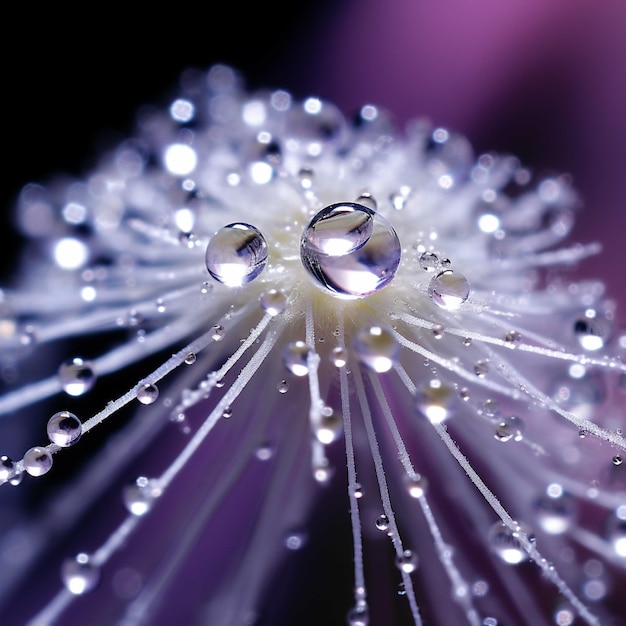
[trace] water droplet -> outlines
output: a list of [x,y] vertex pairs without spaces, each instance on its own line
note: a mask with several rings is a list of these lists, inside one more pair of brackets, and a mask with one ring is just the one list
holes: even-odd
[[217,324],[212,327],[212,332],[211,337],[213,341],[218,342],[222,340],[224,338],[225,334],[225,330],[222,325]]
[[521,441],[523,438],[523,434],[525,426],[523,420],[516,416],[509,416],[505,418],[497,425],[494,437],[501,442],[506,442],[512,439],[515,441]]
[[401,248],[397,235],[391,226],[382,216],[363,205],[349,202],[329,205],[315,215],[304,230],[300,245],[301,261],[318,286],[335,295],[358,298],[377,292],[388,284],[394,277],[400,262]]
[[362,363],[376,372],[382,373],[390,370],[394,365],[397,359],[400,348],[389,330],[378,326],[375,326],[368,329],[360,329],[356,334],[354,338],[353,345],[354,352]]
[[432,379],[417,389],[415,396],[415,401],[419,414],[425,417],[434,424],[438,424],[444,421],[455,411],[457,403],[457,398],[453,388],[446,385],[438,379]]
[[347,617],[347,622],[348,626],[369,626],[369,612],[367,606],[358,604],[360,605],[354,607],[348,612]]
[[489,362],[486,358],[485,360],[481,360],[477,361],[474,367],[474,371],[477,377],[484,378],[489,371]]
[[618,466],[622,465],[623,461],[622,457],[619,455],[615,455],[614,457],[613,455],[612,461],[613,465]]
[[408,574],[412,573],[417,569],[418,561],[417,556],[410,550],[404,550],[401,555],[396,556],[395,562],[397,567],[402,571]]
[[610,321],[595,311],[591,310],[586,312],[585,316],[577,320],[574,324],[574,334],[578,342],[583,349],[592,352],[602,349],[610,338],[612,331],[612,325]]
[[467,279],[461,273],[448,269],[439,273],[431,279],[428,288],[428,294],[432,301],[438,306],[447,310],[454,310],[460,307],[469,297],[470,289]]
[[68,395],[75,396],[80,396],[88,392],[94,385],[96,381],[96,375],[92,363],[79,357],[75,357],[61,364],[58,371],[58,375],[59,381],[63,389]]
[[327,484],[333,476],[334,472],[333,468],[329,466],[328,461],[325,459],[313,466],[313,474],[314,478],[318,483],[323,484]]
[[261,306],[265,312],[272,316],[278,315],[284,311],[286,307],[287,301],[285,294],[281,291],[275,289],[271,289],[262,293],[259,298],[259,301]]
[[225,407],[222,413],[222,416],[227,419],[228,419],[233,416],[233,411],[231,407],[230,406],[226,406],[228,407]]
[[405,486],[409,495],[414,498],[419,498],[423,496],[426,492],[428,481],[422,476],[418,474],[412,476],[406,476],[405,481]]
[[195,353],[189,353],[185,358],[184,360],[185,364],[190,365],[194,364],[196,362],[197,358]]
[[299,550],[306,544],[307,538],[306,534],[298,531],[298,532],[289,532],[285,538],[285,546],[290,550],[294,551]]
[[136,516],[142,516],[149,512],[153,505],[155,499],[161,495],[162,491],[156,479],[150,479],[141,475],[135,481],[128,485],[123,489],[122,496],[125,506],[128,512]]
[[576,512],[575,502],[572,496],[564,492],[561,486],[556,484],[550,484],[545,492],[535,501],[534,506],[536,514],[536,518],[539,525],[546,533],[555,535],[564,533],[571,527],[574,521]]
[[498,413],[499,409],[497,401],[490,399],[486,399],[482,405],[482,413],[490,417],[494,416]]
[[61,577],[65,586],[72,594],[79,595],[86,593],[94,589],[97,585],[100,579],[100,569],[92,564],[88,555],[80,552],[75,558],[68,559],[63,562],[61,569]]
[[521,341],[521,334],[515,330],[511,330],[504,335],[504,339],[506,347],[513,349],[517,347]]
[[279,393],[283,394],[287,392],[289,388],[288,382],[285,380],[281,380],[277,385],[277,389]]
[[436,339],[440,339],[443,337],[444,333],[444,328],[442,325],[438,324],[432,328],[433,335]]
[[[615,513],[608,518],[605,527],[605,537],[610,544],[617,555],[621,557],[626,557],[626,507],[620,506]],[[620,514],[622,509],[624,509],[624,515]]]
[[364,495],[364,490],[361,484],[357,482],[357,483],[354,484],[352,491],[353,494],[356,499],[361,499]]
[[[505,563],[513,565],[521,563],[529,559],[528,553],[524,550],[518,538],[516,533],[503,522],[499,521],[494,524],[491,528],[488,535],[488,539],[492,552],[498,556]],[[529,535],[525,525],[520,524],[520,528]]]
[[267,461],[271,459],[274,453],[274,449],[272,445],[268,443],[260,444],[255,453],[256,458],[261,461]]
[[12,479],[16,474],[15,463],[9,456],[4,455],[0,457],[0,481],[8,481]]
[[212,277],[219,282],[231,287],[241,286],[254,280],[264,269],[268,255],[267,244],[263,236],[258,229],[251,225],[239,222],[230,224],[217,231],[210,240],[206,252],[205,259],[207,268]]
[[82,433],[82,424],[76,415],[67,411],[61,411],[53,415],[49,420],[47,424],[47,433],[51,442],[62,447],[67,447],[72,445],[78,441]]
[[48,452],[46,448],[40,447],[33,447],[26,452],[23,457],[24,469],[26,472],[32,476],[38,477],[46,473],[51,469],[53,462],[52,455]]
[[300,377],[308,375],[308,360],[310,352],[310,349],[306,343],[302,341],[296,341],[288,344],[283,351],[282,355],[283,363],[288,371],[289,371],[294,375]]
[[402,582],[398,584],[397,589],[397,593],[399,596],[403,596],[406,595],[406,588],[404,583]]
[[341,346],[337,346],[332,350],[330,355],[331,361],[335,367],[340,368],[344,367],[347,363],[348,359],[348,352],[346,348]]
[[343,430],[343,420],[340,414],[325,406],[325,410],[323,411],[315,430],[315,434],[318,440],[323,444],[327,445],[337,440],[340,436]]
[[428,272],[433,272],[437,270],[440,266],[440,262],[438,257],[435,253],[428,251],[421,253],[418,259],[419,264],[422,270]]
[[157,399],[159,395],[159,391],[157,386],[153,384],[143,384],[137,391],[137,398],[142,404],[147,405],[153,404]]
[[389,528],[390,523],[389,518],[384,514],[382,514],[376,518],[375,523],[376,528],[382,532],[386,532]]

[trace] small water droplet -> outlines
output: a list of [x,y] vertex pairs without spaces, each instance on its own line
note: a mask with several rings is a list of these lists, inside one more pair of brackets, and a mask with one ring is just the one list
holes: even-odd
[[285,539],[285,546],[290,550],[296,551],[301,549],[306,544],[307,538],[306,534],[302,532],[297,531],[288,533]]
[[380,373],[388,371],[393,367],[396,362],[400,348],[390,330],[377,326],[366,329],[359,329],[354,337],[353,346],[354,352],[362,363],[376,372]]
[[419,414],[426,418],[434,424],[439,424],[448,418],[456,410],[457,402],[457,398],[453,388],[446,385],[439,379],[432,379],[417,389],[415,396],[415,401]]
[[489,371],[489,362],[486,358],[485,360],[481,360],[477,361],[474,367],[474,371],[477,377],[482,378],[486,376]]
[[305,229],[300,243],[301,261],[318,286],[335,295],[358,298],[372,294],[386,286],[394,277],[400,262],[401,248],[397,235],[391,226],[382,216],[363,205],[347,202],[327,206],[313,217]]
[[272,445],[268,443],[261,444],[256,450],[255,453],[256,458],[261,461],[267,461],[272,458],[274,453],[274,449]]
[[406,588],[404,583],[402,582],[398,584],[397,589],[397,593],[399,596],[403,596],[406,595]]
[[504,335],[504,339],[506,347],[513,349],[517,347],[521,341],[521,334],[515,330],[511,330]]
[[516,416],[508,416],[501,421],[497,426],[494,436],[498,441],[505,442],[512,440],[517,441],[522,441],[525,426],[523,420]]
[[11,458],[3,454],[0,458],[0,481],[8,481],[12,479],[16,474],[15,463]]
[[369,626],[369,612],[367,606],[358,604],[360,605],[354,607],[348,612],[347,617],[347,622],[348,626]]
[[206,250],[205,259],[207,268],[212,277],[219,282],[231,287],[241,286],[254,280],[264,269],[268,255],[267,244],[261,232],[250,224],[238,222],[227,225],[216,232],[210,240]]
[[458,308],[468,299],[470,292],[469,284],[466,278],[460,273],[450,269],[446,269],[432,278],[428,287],[428,294],[432,301],[438,306],[447,310],[454,310]]
[[405,481],[405,487],[407,491],[410,496],[416,499],[422,497],[426,493],[428,482],[423,476],[417,474],[413,476],[406,476]]
[[282,355],[283,363],[288,371],[289,371],[294,375],[300,377],[308,375],[308,360],[310,352],[310,349],[306,343],[302,341],[295,341],[288,344],[283,351]]
[[94,589],[97,585],[100,579],[100,570],[92,564],[88,555],[80,552],[75,558],[68,559],[63,562],[61,569],[61,577],[65,586],[72,594],[81,595]]
[[287,301],[285,294],[281,291],[275,289],[271,289],[262,293],[259,298],[259,301],[261,306],[265,312],[272,316],[278,315],[284,311],[286,307]]
[[128,485],[123,490],[122,495],[125,507],[132,514],[136,516],[142,516],[149,512],[152,507],[155,500],[161,495],[162,491],[156,479],[151,479],[140,475],[135,481]]
[[96,376],[93,365],[90,361],[86,361],[79,357],[75,357],[61,364],[58,371],[58,379],[63,389],[68,395],[75,396],[80,396],[88,392],[94,385],[96,381]]
[[364,490],[361,484],[357,482],[357,483],[354,484],[352,491],[353,494],[356,499],[361,499],[364,495]]
[[376,528],[381,531],[384,532],[388,531],[390,522],[388,517],[384,514],[382,514],[376,518],[375,523]]
[[47,424],[47,433],[51,442],[62,447],[67,447],[72,445],[78,441],[82,433],[82,424],[76,415],[67,411],[61,411],[53,415],[49,420]]
[[23,457],[24,469],[29,475],[36,477],[40,476],[46,473],[51,469],[53,462],[52,456],[45,447],[33,447],[26,452]]
[[277,385],[277,389],[279,393],[284,394],[288,391],[289,387],[288,382],[285,380],[281,380]]
[[225,407],[222,413],[222,416],[227,419],[228,419],[233,416],[233,411],[231,407],[230,406],[226,406],[228,407]]
[[623,461],[622,457],[619,455],[615,455],[614,457],[613,455],[612,461],[613,465],[618,466],[622,465]]
[[541,496],[535,501],[534,505],[537,522],[546,533],[555,535],[564,533],[571,527],[575,519],[576,513],[576,505],[572,496],[564,491],[560,485],[555,484],[551,484]]
[[428,251],[421,253],[418,259],[418,262],[422,270],[428,272],[434,272],[440,267],[440,263],[439,258],[435,253]]
[[189,353],[185,358],[184,360],[185,364],[190,365],[194,364],[196,362],[197,358],[195,353]]
[[343,431],[343,420],[340,414],[327,407],[325,411],[323,411],[315,430],[315,434],[318,440],[323,444],[327,445],[337,440]]
[[225,335],[225,331],[224,327],[218,324],[217,324],[212,327],[211,331],[212,331],[211,337],[213,341],[217,342],[221,341],[224,337]]
[[395,562],[397,567],[402,571],[408,574],[414,572],[417,568],[418,563],[417,556],[410,550],[404,550],[401,555],[396,556]]
[[621,557],[626,557],[626,506],[623,505],[618,508],[616,512],[608,517],[605,526],[605,537],[617,555]]
[[142,404],[147,405],[153,404],[157,399],[159,395],[159,391],[157,386],[153,384],[143,384],[137,391],[137,398]]
[[574,323],[574,334],[578,342],[583,349],[590,352],[598,351],[604,347],[612,334],[612,323],[602,315],[590,309],[586,314]]
[[332,362],[335,367],[339,368],[343,368],[347,364],[348,356],[348,352],[346,348],[341,346],[336,346],[331,352],[330,357]]
[[444,327],[439,324],[434,326],[432,330],[433,334],[436,339],[440,339],[443,337],[444,331]]
[[[523,562],[529,559],[528,553],[524,550],[518,538],[516,533],[503,522],[499,521],[494,524],[491,528],[488,535],[488,539],[492,552],[507,564],[515,565]],[[529,531],[525,525],[520,524],[520,527],[531,539]]]

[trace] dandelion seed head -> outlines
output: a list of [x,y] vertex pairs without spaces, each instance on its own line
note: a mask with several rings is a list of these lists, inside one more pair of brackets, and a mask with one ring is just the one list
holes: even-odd
[[[317,530],[307,525],[317,500],[341,487],[353,550],[353,579],[338,613],[349,625],[365,625],[380,611],[371,588],[388,582],[409,623],[493,624],[598,622],[618,615],[614,581],[623,580],[625,531],[623,457],[624,333],[616,329],[614,308],[600,281],[575,281],[563,270],[598,251],[596,244],[565,244],[578,202],[569,177],[534,174],[509,155],[475,154],[466,137],[418,118],[400,132],[385,109],[367,103],[351,121],[335,105],[315,96],[299,102],[284,90],[248,92],[236,70],[220,65],[187,74],[179,94],[163,108],[142,111],[136,136],[119,145],[85,179],[62,187],[26,186],[18,201],[18,223],[45,254],[26,256],[19,285],[0,294],[0,354],[6,391],[0,398],[2,421],[29,412],[28,438],[46,423],[49,442],[21,451],[23,435],[7,437],[0,463],[0,483],[42,483],[55,473],[54,457],[81,449],[91,431],[104,432],[133,406],[137,409],[95,459],[49,497],[23,529],[31,550],[17,550],[12,519],[0,548],[0,563],[11,564],[14,575],[0,586],[0,604],[26,620],[14,593],[32,575],[48,590],[47,572],[33,572],[48,543],[62,542],[68,551],[56,564],[61,590],[32,609],[41,622],[77,618],[82,610],[72,597],[83,594],[107,610],[101,619],[129,624],[171,619],[170,599],[186,593],[189,622],[245,624],[266,612],[278,621],[281,607],[265,598],[285,563],[314,549]],[[111,514],[93,542],[81,547],[91,523],[81,509],[102,495]],[[377,579],[374,552],[395,564],[393,581]],[[232,528],[232,542],[210,540]],[[450,588],[444,603],[428,600]],[[84,532],[71,536],[75,521]]]

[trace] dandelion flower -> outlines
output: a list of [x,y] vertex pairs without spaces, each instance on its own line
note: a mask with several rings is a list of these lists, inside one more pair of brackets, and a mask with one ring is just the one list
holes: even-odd
[[[351,577],[324,623],[516,625],[620,624],[626,552],[626,483],[622,467],[626,339],[601,282],[572,280],[570,268],[599,249],[596,244],[565,244],[579,202],[567,176],[536,176],[510,155],[474,154],[466,138],[418,119],[399,132],[387,112],[367,103],[350,121],[331,103],[312,97],[298,103],[282,89],[248,93],[234,69],[218,64],[206,72],[185,72],[179,95],[165,108],[142,111],[136,136],[121,144],[84,180],[26,187],[19,198],[18,221],[30,241],[19,282],[1,293],[0,341],[5,392],[1,395],[3,535],[0,545],[0,606],[7,623],[186,624],[230,625],[287,623],[279,589],[290,595],[290,563],[307,552],[326,493],[343,493],[342,506],[324,524],[349,528]],[[332,554],[325,552],[320,577],[338,587]],[[314,611],[301,605],[295,621],[304,624]]]

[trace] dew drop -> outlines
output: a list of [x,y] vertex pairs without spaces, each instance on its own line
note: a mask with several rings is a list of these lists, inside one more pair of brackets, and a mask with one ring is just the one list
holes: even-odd
[[261,461],[268,461],[273,457],[274,453],[274,449],[272,445],[268,443],[264,443],[259,445],[255,452],[256,458]]
[[53,463],[52,456],[45,447],[33,447],[26,452],[23,457],[24,469],[29,475],[36,477],[40,476],[48,472],[51,468]]
[[190,365],[194,364],[196,362],[197,358],[195,353],[190,352],[185,358],[184,360],[185,364]]
[[224,338],[225,334],[225,330],[222,325],[217,324],[212,327],[211,332],[212,332],[211,337],[213,341],[218,342],[220,341]]
[[307,538],[306,534],[302,532],[289,532],[285,538],[284,543],[287,548],[294,551],[299,550],[306,544]]
[[61,569],[61,577],[65,586],[72,594],[79,595],[86,593],[94,589],[97,585],[100,579],[100,569],[92,564],[88,555],[84,553],[80,553],[74,558],[68,559],[63,562]]
[[14,477],[16,473],[15,462],[9,457],[3,454],[0,458],[0,481],[9,481]]
[[359,360],[365,365],[374,371],[380,373],[388,371],[393,367],[396,362],[400,348],[389,329],[376,326],[366,329],[360,329],[355,335],[353,343],[353,349]]
[[297,341],[288,343],[282,354],[283,363],[287,370],[296,376],[301,377],[308,375],[308,359],[311,351],[308,345],[302,341]]
[[400,596],[405,596],[406,594],[406,588],[404,583],[402,582],[398,584],[397,589],[397,594]]
[[413,476],[406,476],[405,481],[405,487],[408,493],[411,497],[416,499],[422,497],[426,493],[428,482],[423,476],[417,474]]
[[417,556],[410,550],[404,550],[401,555],[396,556],[395,562],[397,567],[403,572],[409,574],[413,572],[417,569],[418,561]]
[[339,439],[340,436],[343,430],[343,420],[340,414],[327,407],[325,411],[323,411],[315,430],[316,437],[322,444],[327,445]]
[[356,499],[361,499],[364,495],[364,490],[361,484],[357,482],[353,485],[352,493]]
[[551,484],[541,496],[534,502],[535,514],[536,520],[541,528],[548,534],[557,535],[566,532],[572,525],[574,521],[576,512],[575,502],[572,496],[564,491],[560,485],[555,484]]
[[504,335],[504,339],[506,347],[513,349],[517,347],[521,341],[521,334],[515,330],[511,330]]
[[612,461],[613,465],[618,466],[622,465],[623,461],[622,457],[619,455],[615,455],[614,457],[613,455]]
[[574,334],[578,342],[583,349],[590,352],[594,352],[601,349],[605,346],[611,335],[612,331],[612,325],[606,318],[591,310],[586,312],[585,316],[577,320],[574,324]]
[[264,269],[268,255],[267,244],[263,236],[258,229],[246,223],[237,222],[228,225],[216,232],[210,240],[205,255],[206,267],[213,278],[219,282],[231,287],[241,286],[254,280]]
[[277,385],[277,391],[282,394],[284,394],[288,391],[289,387],[288,382],[285,380],[281,380]]
[[228,407],[225,407],[222,413],[222,417],[226,418],[227,419],[231,418],[233,414],[233,411],[231,407],[230,406],[226,406]]
[[489,371],[489,361],[485,359],[486,360],[481,360],[477,361],[474,367],[474,372],[478,378],[484,378]]
[[469,297],[470,289],[467,279],[460,273],[450,269],[446,269],[432,278],[428,287],[428,292],[429,296],[434,303],[441,308],[448,310],[454,310],[460,307]]
[[275,289],[271,289],[262,293],[259,298],[260,305],[266,313],[272,316],[278,315],[285,310],[287,302],[285,294],[281,291]]
[[123,489],[122,496],[124,504],[128,512],[136,516],[142,516],[149,512],[153,505],[155,499],[161,495],[162,491],[156,479],[150,479],[141,475],[135,481],[128,485]]
[[354,607],[348,612],[347,617],[347,622],[348,626],[369,626],[369,612],[367,606],[358,605]]
[[380,215],[364,205],[348,202],[327,206],[314,216],[305,229],[301,239],[300,250],[302,263],[317,285],[335,295],[351,298],[358,298],[373,294],[383,288],[393,279],[400,263],[401,247],[396,233],[389,223]]
[[341,346],[337,346],[332,350],[330,355],[331,361],[335,367],[339,368],[343,368],[347,364],[348,358],[348,353],[346,348]]
[[67,447],[72,445],[78,441],[82,433],[82,424],[76,415],[67,411],[61,411],[53,415],[49,420],[47,424],[47,433],[51,442],[62,447]]
[[494,436],[498,441],[505,442],[512,440],[516,441],[521,441],[523,438],[523,434],[525,425],[522,419],[516,416],[508,416],[501,421],[497,426]]
[[417,389],[415,396],[415,400],[416,406],[420,415],[426,418],[433,424],[438,424],[444,421],[454,413],[457,403],[457,399],[453,388],[446,385],[439,379],[432,379]]
[[421,253],[418,259],[418,262],[422,270],[428,272],[433,272],[437,270],[440,266],[440,262],[438,257],[435,253],[428,251]]
[[[523,562],[529,559],[528,553],[524,550],[519,540],[513,530],[508,527],[504,522],[498,521],[491,528],[488,535],[488,541],[492,551],[496,555],[503,561],[508,564],[515,565]],[[520,524],[520,528],[529,535],[525,525]]]
[[388,531],[390,522],[388,517],[384,514],[382,514],[376,518],[375,523],[376,528],[381,531],[384,532]]
[[626,506],[619,506],[616,513],[611,515],[608,519],[605,526],[605,537],[617,555],[621,557],[626,557]]
[[324,459],[313,466],[313,476],[317,483],[324,485],[328,483],[332,477],[334,473],[333,468],[329,466],[328,461]]
[[153,404],[157,399],[159,395],[159,391],[157,386],[153,384],[143,384],[137,391],[137,398],[142,404],[147,405]]
[[96,375],[92,363],[79,357],[75,357],[61,364],[58,371],[58,379],[63,389],[68,395],[75,396],[80,396],[88,392],[94,385],[96,381]]

